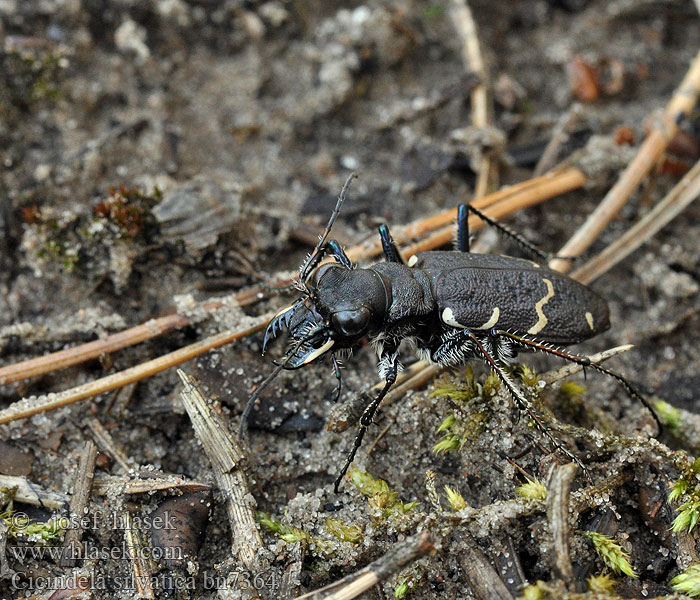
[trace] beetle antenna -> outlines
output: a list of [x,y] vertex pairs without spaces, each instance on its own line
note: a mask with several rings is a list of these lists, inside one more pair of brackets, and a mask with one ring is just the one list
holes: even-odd
[[308,256],[300,268],[300,274],[297,283],[310,293],[306,286],[306,280],[309,274],[321,259],[325,250],[325,244],[334,223],[339,213],[351,181],[358,176],[354,171],[347,179],[342,188],[333,211],[323,234],[319,237],[319,241],[313,250]]

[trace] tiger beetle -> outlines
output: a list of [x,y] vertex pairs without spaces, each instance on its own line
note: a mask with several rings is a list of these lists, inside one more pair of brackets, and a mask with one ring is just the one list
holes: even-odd
[[[407,340],[422,359],[448,367],[460,366],[472,359],[481,359],[499,378],[520,410],[526,413],[553,445],[590,475],[580,460],[556,439],[533,412],[530,402],[505,369],[520,351],[541,351],[610,375],[623,385],[628,394],[642,402],[660,423],[649,404],[622,375],[561,348],[601,334],[609,328],[609,310],[605,301],[588,287],[563,274],[526,259],[470,252],[468,216],[473,213],[544,260],[547,255],[470,205],[458,206],[456,251],[430,251],[417,253],[404,262],[385,224],[378,227],[385,261],[366,268],[356,268],[336,241],[327,240],[355,173],[346,180],[328,223],[315,248],[302,264],[295,286],[302,296],[274,316],[265,332],[262,353],[284,328],[288,330],[291,344],[275,370],[255,391],[242,415],[240,434],[244,435],[246,416],[263,388],[283,369],[299,369],[330,354],[337,380],[335,399],[339,397],[342,382],[336,352],[355,347],[367,337],[378,354],[378,372],[385,384],[364,410],[352,449],[334,485],[336,493],[382,400],[395,382],[401,366],[398,359],[400,343]],[[327,254],[334,261],[318,265]]]

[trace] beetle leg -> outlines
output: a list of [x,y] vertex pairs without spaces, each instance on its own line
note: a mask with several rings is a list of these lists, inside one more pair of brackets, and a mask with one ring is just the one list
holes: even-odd
[[486,349],[480,340],[469,330],[464,330],[465,334],[471,338],[477,351],[484,360],[496,374],[509,391],[519,409],[527,414],[533,421],[542,434],[546,436],[552,443],[556,449],[560,451],[581,468],[586,477],[592,481],[589,471],[577,456],[564,447],[552,434],[549,430],[541,421],[533,411],[530,402],[523,393],[510,378],[503,368],[499,360],[491,355]]
[[503,224],[499,223],[471,205],[468,205],[468,210],[492,227],[513,240],[532,255],[546,261],[553,258],[550,254],[545,252],[537,247],[524,237]]
[[658,416],[649,403],[629,382],[629,381],[620,374],[597,363],[592,362],[588,357],[576,355],[550,345],[546,343],[533,340],[504,331],[496,331],[498,335],[512,340],[520,345],[551,354],[583,366],[585,375],[585,367],[589,367],[606,374],[617,380],[623,387],[629,396],[637,400],[643,404],[652,415],[658,428],[657,437],[663,432],[663,426]]
[[397,354],[387,354],[382,357],[388,359],[393,359],[393,362],[386,373],[385,378],[385,385],[379,393],[365,409],[359,421],[360,425],[351,450],[341,471],[335,481],[334,486],[334,492],[338,494],[339,486],[353,461],[357,451],[360,447],[365,434],[368,428],[372,423],[381,402],[388,392],[390,388],[395,382],[397,377],[398,367]]
[[384,254],[388,262],[393,262],[401,264],[404,264],[402,257],[392,237],[386,224],[381,224],[378,228]]
[[456,250],[460,252],[470,252],[470,247],[468,214],[469,212],[466,204],[461,204],[458,206],[457,221],[457,229]]
[[327,245],[327,248],[335,259],[343,266],[351,270],[353,267],[352,263],[349,258],[345,253],[339,243],[335,240],[331,240]]
[[342,385],[342,379],[340,367],[340,364],[336,357],[336,353],[331,353],[331,358],[333,366],[334,372],[337,382],[332,401],[333,403],[337,402],[340,396]]

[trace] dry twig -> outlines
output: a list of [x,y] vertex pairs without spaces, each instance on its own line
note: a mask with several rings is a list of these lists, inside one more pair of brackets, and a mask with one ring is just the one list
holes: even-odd
[[572,273],[572,277],[583,283],[589,283],[606,272],[638,248],[683,211],[695,200],[700,196],[700,160],[665,197],[655,207],[619,238],[594,257]]
[[578,470],[578,466],[574,462],[556,467],[549,481],[547,493],[547,512],[551,536],[553,540],[552,568],[564,582],[573,582],[573,571],[569,550],[570,530],[569,519],[571,486]]
[[111,435],[98,420],[94,418],[87,419],[87,424],[95,440],[99,445],[102,451],[113,459],[123,471],[127,472],[131,469],[137,467],[116,445]]
[[127,555],[131,562],[131,566],[133,575],[133,580],[136,586],[137,597],[142,598],[151,599],[155,598],[155,594],[152,584],[153,577],[156,567],[148,550],[144,534],[138,525],[133,520],[130,512],[127,510],[121,514],[121,520],[125,524],[124,535],[124,540],[127,551]]
[[19,476],[0,475],[0,488],[6,488],[12,491],[14,500],[18,502],[47,508],[53,510],[62,510],[69,504],[70,500],[69,496],[60,492],[48,489],[38,484],[30,482],[27,478]]
[[[487,87],[487,74],[480,47],[476,25],[467,0],[451,0],[451,13],[453,24],[462,43],[462,60],[466,70],[474,73],[478,76],[480,81],[473,89],[470,95],[472,114],[472,125],[476,128],[486,128],[489,124],[489,117]],[[489,156],[483,154],[481,158],[474,193],[476,199],[485,196],[488,191],[491,181],[497,177],[494,164]]]
[[568,140],[571,131],[581,118],[582,110],[582,105],[578,103],[574,103],[572,107],[565,113],[560,118],[553,129],[552,135],[543,152],[533,172],[533,176],[539,176],[554,167],[562,147]]
[[60,566],[65,567],[73,567],[76,562],[76,552],[79,546],[83,531],[82,518],[89,499],[94,473],[97,451],[95,444],[88,440],[80,457],[78,468],[75,474],[74,488],[70,503],[70,518],[76,518],[76,523],[67,530],[63,543],[63,551],[61,555]]
[[222,414],[212,406],[202,394],[193,378],[178,369],[184,387],[181,396],[197,437],[200,441],[212,465],[217,482],[226,499],[226,505],[231,531],[232,549],[247,569],[252,570],[255,565],[256,554],[263,546],[255,515],[255,501],[250,491],[243,469],[246,455],[235,436],[230,435]]
[[86,384],[58,393],[53,393],[33,398],[25,398],[14,403],[0,412],[0,424],[28,417],[38,413],[62,407],[100,394],[148,377],[188,361],[202,354],[257,332],[264,328],[273,315],[267,314],[255,319],[253,324],[248,327],[226,331],[152,360]]
[[[570,257],[577,256],[590,246],[600,233],[619,211],[649,172],[678,131],[680,119],[688,114],[694,107],[700,94],[700,51],[693,60],[685,77],[668,103],[664,112],[644,141],[635,157],[584,224],[558,252],[559,256]],[[569,260],[555,259],[550,262],[550,268],[564,272],[568,271],[571,266]]]
[[411,562],[426,554],[434,551],[434,546],[430,543],[428,532],[423,532],[395,545],[391,551],[361,570],[316,591],[300,596],[295,600],[350,600],[358,596],[387,578]]
[[[543,381],[548,385],[584,370],[584,366],[576,363],[567,363],[561,367],[553,370],[548,371],[538,376],[539,380]],[[612,348],[595,354],[588,357],[591,363],[599,364],[618,354],[625,352],[634,347],[631,343]]]

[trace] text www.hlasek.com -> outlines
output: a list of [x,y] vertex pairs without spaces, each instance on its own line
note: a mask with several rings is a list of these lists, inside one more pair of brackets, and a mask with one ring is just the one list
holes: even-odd
[[59,561],[63,559],[82,560],[131,560],[136,559],[169,560],[177,561],[185,559],[181,547],[175,546],[162,548],[156,547],[142,547],[135,553],[133,548],[129,548],[125,544],[101,548],[85,544],[67,548],[59,547],[11,546],[6,547],[6,555],[22,563],[27,559]]

